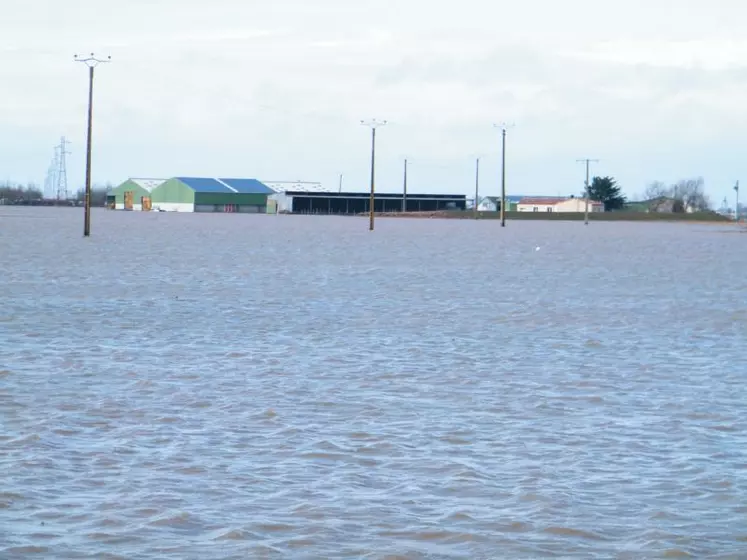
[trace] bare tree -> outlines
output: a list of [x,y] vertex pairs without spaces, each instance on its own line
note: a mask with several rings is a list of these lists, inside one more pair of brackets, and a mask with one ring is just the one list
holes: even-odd
[[672,193],[672,189],[664,183],[660,181],[655,181],[647,186],[644,193],[644,200],[652,200],[664,197],[669,197]]
[[25,187],[20,184],[15,184],[9,181],[6,181],[0,185],[0,198],[10,203],[15,203],[25,201],[41,200],[43,198],[43,194],[36,184],[29,182]]
[[672,186],[674,200],[677,205],[682,207],[681,211],[692,211],[697,212],[711,210],[711,203],[704,191],[704,181],[702,177],[698,178],[682,180]]
[[645,200],[653,202],[652,211],[669,211],[677,213],[707,211],[711,209],[711,203],[704,190],[704,181],[702,177],[681,180],[674,184],[669,186],[660,181],[656,181],[647,186],[644,194]]

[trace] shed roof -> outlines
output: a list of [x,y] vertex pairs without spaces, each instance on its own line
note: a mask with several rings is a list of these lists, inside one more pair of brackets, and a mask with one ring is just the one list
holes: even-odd
[[204,193],[233,193],[256,194],[271,194],[275,191],[255,179],[225,179],[211,178],[189,177],[176,177],[176,179],[182,182],[195,192]]
[[285,193],[289,191],[298,192],[327,192],[319,182],[289,181],[265,181],[264,184],[268,185],[277,193]]
[[221,193],[234,192],[225,185],[212,178],[184,177],[176,177],[176,179],[180,181],[196,192],[209,192],[213,193],[216,192]]
[[236,190],[237,192],[251,194],[275,194],[275,191],[263,183],[255,179],[246,179],[222,178],[219,181]]

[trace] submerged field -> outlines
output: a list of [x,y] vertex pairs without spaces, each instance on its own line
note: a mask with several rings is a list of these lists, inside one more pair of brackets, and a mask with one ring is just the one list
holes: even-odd
[[[589,221],[612,221],[623,222],[627,221],[644,222],[684,222],[733,223],[733,219],[714,212],[681,213],[660,213],[626,212],[619,212],[589,213]],[[506,220],[573,221],[584,221],[585,217],[583,213],[537,212],[506,212]],[[432,218],[457,219],[475,219],[475,212],[470,210],[464,211],[450,211],[395,213],[379,214],[378,215],[390,217]],[[495,220],[500,218],[500,212],[477,212],[477,219]]]
[[92,238],[83,239],[81,209],[0,208],[3,304],[0,308],[0,470],[0,557],[187,559],[192,558],[575,558],[742,557],[747,537],[747,390],[744,361],[747,350],[747,281],[742,260],[745,239],[730,225],[643,223],[514,222],[502,229],[497,221],[381,219],[371,233],[366,220],[334,217],[118,212],[93,209]]

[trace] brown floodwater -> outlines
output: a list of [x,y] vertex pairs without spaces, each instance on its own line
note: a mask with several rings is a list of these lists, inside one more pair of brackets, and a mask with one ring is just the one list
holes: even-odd
[[366,218],[93,212],[92,238],[83,239],[81,209],[0,208],[0,557],[171,559],[292,558],[582,558],[747,558],[747,238],[729,225],[613,223],[509,222],[503,230],[496,221],[380,219],[372,234]]

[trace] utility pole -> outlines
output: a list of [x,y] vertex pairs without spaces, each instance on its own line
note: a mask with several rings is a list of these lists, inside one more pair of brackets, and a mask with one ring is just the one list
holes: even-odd
[[339,183],[338,194],[342,192],[343,180],[343,174],[340,174],[339,179]]
[[474,214],[474,218],[478,220],[479,188],[479,179],[480,161],[480,157],[476,158],[475,181],[475,193]]
[[501,188],[501,196],[500,219],[501,227],[505,227],[506,188],[506,143],[507,129],[514,126],[513,124],[503,123],[499,125],[495,123],[494,127],[502,129],[502,165]]
[[734,187],[734,188],[736,195],[735,216],[735,221],[738,225],[739,221],[739,214],[740,216],[739,209],[739,181],[737,181]]
[[361,125],[370,127],[372,132],[371,159],[370,190],[369,215],[370,221],[369,228],[370,232],[374,230],[374,223],[375,183],[375,156],[376,134],[376,129],[387,124],[387,121],[379,121],[375,119],[368,121],[361,121]]
[[590,163],[597,163],[600,161],[596,159],[590,159],[581,159],[576,161],[579,163],[585,163],[586,168],[585,191],[585,225],[588,225],[589,221],[589,204],[590,172]]
[[93,94],[94,72],[95,67],[102,63],[110,62],[111,58],[109,55],[106,59],[97,59],[93,53],[87,58],[81,58],[75,54],[74,61],[84,63],[89,69],[88,117],[87,138],[86,177],[84,210],[85,208],[84,223],[84,237],[90,237],[91,190],[91,171],[92,149],[92,130],[93,108]]
[[404,163],[404,167],[403,190],[403,197],[402,212],[405,213],[407,212],[407,184],[408,176],[407,178],[408,166],[408,161],[405,157]]

